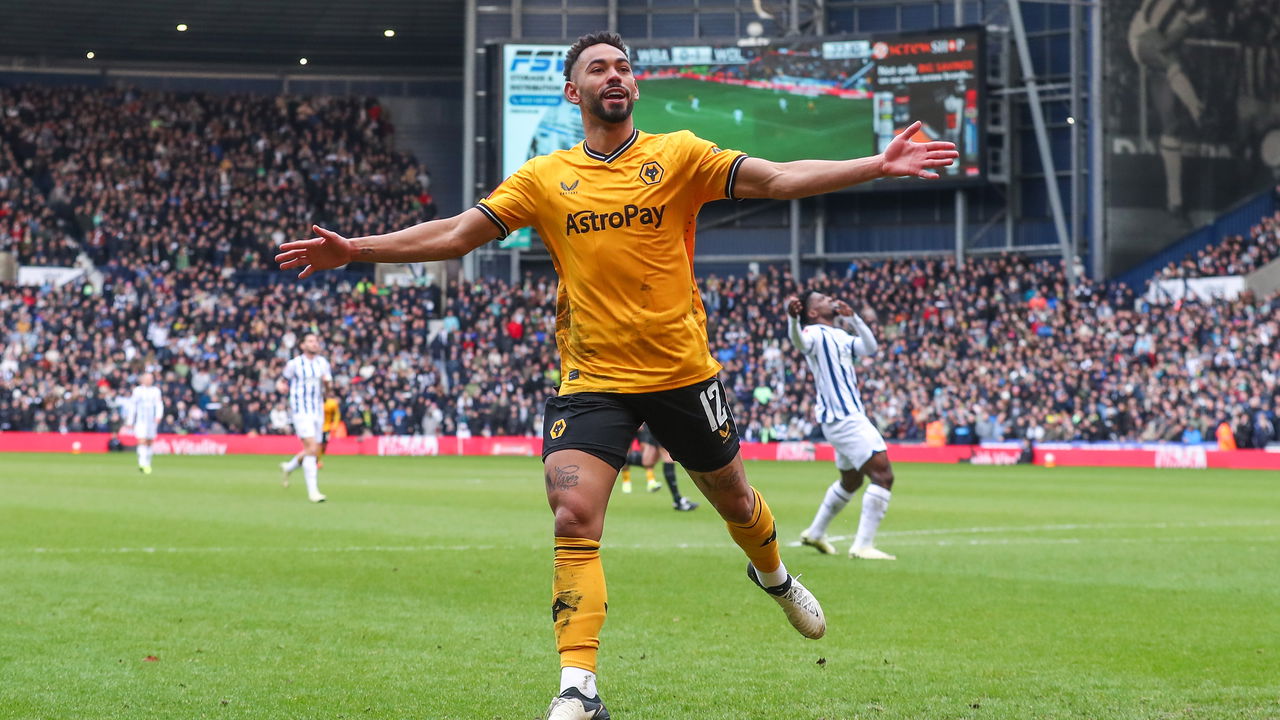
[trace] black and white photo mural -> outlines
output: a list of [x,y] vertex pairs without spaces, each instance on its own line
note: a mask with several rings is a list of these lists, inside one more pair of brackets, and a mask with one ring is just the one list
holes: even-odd
[[1104,4],[1107,222],[1109,246],[1108,272],[1122,271],[1142,257],[1163,248],[1243,199],[1280,181],[1280,3],[1275,0],[1109,0]]

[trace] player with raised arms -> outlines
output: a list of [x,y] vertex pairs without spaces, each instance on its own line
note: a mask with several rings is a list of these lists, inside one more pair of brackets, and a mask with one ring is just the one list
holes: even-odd
[[815,418],[821,425],[824,436],[836,451],[835,463],[840,476],[828,489],[811,525],[801,535],[801,542],[827,554],[835,554],[834,546],[825,537],[830,521],[848,504],[867,476],[871,482],[864,494],[858,531],[849,552],[850,558],[892,560],[896,558],[874,547],[875,536],[889,504],[894,477],[883,438],[867,416],[857,384],[855,358],[873,356],[879,348],[871,329],[845,302],[816,291],[807,291],[798,298],[788,298],[787,305],[789,338],[806,359],[816,389]]
[[607,599],[600,549],[607,503],[637,427],[644,421],[728,525],[729,535],[748,557],[748,578],[781,606],[792,625],[805,637],[820,638],[827,628],[818,600],[788,572],[780,557],[772,512],[747,479],[726,391],[715,377],[720,367],[708,350],[705,313],[693,275],[696,216],[704,203],[722,199],[807,197],[887,176],[933,177],[957,156],[952,142],[911,142],[920,124],[911,125],[878,156],[844,161],[805,160],[779,164],[721,148],[688,132],[649,135],[633,127],[632,108],[641,95],[622,38],[604,31],[579,38],[566,54],[564,98],[580,108],[586,139],[574,147],[531,159],[477,205],[459,214],[382,235],[350,238],[316,226],[317,237],[283,244],[276,259],[281,269],[297,269],[301,278],[354,261],[405,263],[457,258],[516,229],[533,225],[547,247],[559,278],[556,339],[562,365],[562,386],[545,407],[543,464],[547,498],[554,517],[554,568],[550,609],[561,666],[561,688],[548,711],[548,720],[604,720],[610,717],[596,689],[596,664]]

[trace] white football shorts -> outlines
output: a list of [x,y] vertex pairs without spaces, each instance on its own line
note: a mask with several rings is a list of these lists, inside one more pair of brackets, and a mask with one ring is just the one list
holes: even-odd
[[823,435],[836,451],[836,466],[840,471],[855,469],[860,470],[875,453],[888,451],[883,438],[875,427],[866,417],[859,414],[847,416],[831,423],[822,423]]
[[154,440],[157,435],[157,422],[140,422],[135,424],[134,429],[134,436],[139,439]]
[[309,413],[295,413],[292,417],[295,433],[300,439],[312,439],[319,441],[322,435],[322,418],[319,414]]

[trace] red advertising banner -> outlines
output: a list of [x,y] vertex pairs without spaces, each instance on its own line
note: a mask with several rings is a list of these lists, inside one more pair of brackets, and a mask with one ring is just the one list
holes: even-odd
[[[1203,445],[1149,445],[1131,446],[1048,444],[1035,447],[1034,460],[1035,465],[1062,466],[1253,469],[1280,470],[1280,452],[1257,450],[1219,451]],[[332,439],[326,453],[333,455],[422,456],[511,456],[540,457],[543,441],[533,437],[375,436],[377,437]],[[293,454],[300,444],[293,436],[213,435],[160,435],[153,444],[156,455]],[[982,465],[1016,465],[1022,449],[1014,443],[973,446],[888,445],[890,457],[896,462],[947,463],[965,462]],[[0,452],[107,453],[110,435],[103,433],[46,433],[14,432],[0,434]],[[833,462],[835,452],[828,443],[806,442],[742,443],[743,459],[812,462]]]

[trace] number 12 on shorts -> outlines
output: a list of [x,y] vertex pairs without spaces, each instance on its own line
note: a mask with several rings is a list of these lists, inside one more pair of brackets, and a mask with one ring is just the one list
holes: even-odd
[[698,394],[711,430],[716,431],[728,421],[728,410],[725,398],[723,396],[718,382],[714,382]]

